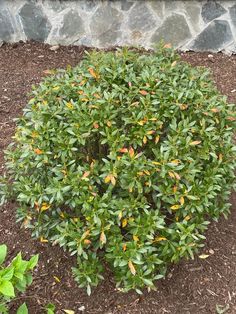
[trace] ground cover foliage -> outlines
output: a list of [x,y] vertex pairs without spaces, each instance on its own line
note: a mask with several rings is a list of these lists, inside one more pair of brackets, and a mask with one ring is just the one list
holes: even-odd
[[6,152],[6,175],[2,178],[1,189],[2,202],[13,197],[19,205],[17,216],[25,227],[31,228],[33,237],[59,245],[77,256],[78,262],[72,272],[81,287],[86,287],[89,294],[92,286],[96,286],[102,278],[103,269],[106,264],[113,270],[116,283],[124,292],[133,289],[140,293],[143,287],[154,288],[154,281],[165,276],[167,265],[184,257],[192,257],[203,244],[204,233],[210,220],[229,213],[229,194],[234,184],[235,150],[233,142],[233,132],[235,125],[235,115],[232,105],[227,103],[226,97],[220,95],[213,83],[207,70],[203,68],[194,68],[179,60],[178,56],[169,46],[161,44],[153,53],[144,53],[123,49],[112,52],[91,52],[77,67],[64,70],[51,70],[39,86],[33,88],[32,97],[24,111],[24,115],[17,122],[17,128],[14,140]]

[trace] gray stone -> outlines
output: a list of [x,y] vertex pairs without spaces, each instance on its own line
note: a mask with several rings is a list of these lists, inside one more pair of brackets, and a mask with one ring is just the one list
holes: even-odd
[[151,12],[147,6],[142,2],[137,2],[135,6],[132,9],[129,14],[128,22],[128,26],[129,26],[131,30],[147,31],[152,29],[155,27],[156,23],[156,22]]
[[163,16],[163,11],[164,5],[163,1],[152,0],[150,1],[149,2],[149,3],[151,7],[155,13],[156,15],[157,13],[158,17],[162,18]]
[[121,10],[126,11],[127,11],[133,6],[134,2],[132,2],[125,0],[121,0]]
[[192,49],[196,51],[211,51],[215,52],[220,50],[223,46],[229,44],[233,39],[232,33],[228,22],[223,20],[214,20],[199,34],[192,44],[190,44],[190,49]]
[[68,38],[70,42],[70,39],[75,37],[76,36],[81,37],[84,32],[84,27],[82,18],[79,15],[76,11],[72,10],[71,10],[65,14],[63,18],[63,24],[59,32],[59,34],[60,36]]
[[204,4],[202,8],[202,17],[204,21],[205,22],[207,23],[211,21],[216,18],[220,17],[222,15],[227,12],[220,4],[216,2],[211,0],[212,1],[206,1],[208,2]]
[[13,25],[12,27],[11,19],[9,11],[4,9],[0,11],[0,38],[2,41],[6,41],[10,40],[11,36],[14,32]]
[[51,25],[46,16],[40,7],[32,3],[25,3],[23,7],[21,8],[19,13],[25,34],[28,39],[33,39],[39,41],[45,41],[51,29]]
[[229,8],[229,12],[231,20],[234,26],[236,27],[236,3],[235,5]]
[[167,17],[161,26],[161,27],[156,30],[151,39],[152,43],[156,43],[163,39],[166,43],[171,43],[174,47],[178,47],[192,37],[191,36],[190,30],[184,16],[183,16],[179,14],[172,14],[171,16]]
[[87,11],[91,11],[94,10],[97,6],[98,5],[98,1],[94,0],[84,0],[86,1],[82,1],[80,2],[80,6],[83,10]]
[[165,7],[165,11],[174,11],[179,10],[183,8],[183,1],[173,0],[166,0],[164,1]]
[[195,32],[199,32],[201,29],[200,21],[201,13],[201,3],[198,1],[184,1],[184,3],[185,15]]
[[108,4],[104,4],[96,10],[94,14],[91,19],[90,27],[92,35],[94,38],[98,38],[99,40],[100,45],[115,44],[117,40],[117,39],[121,34],[120,27],[122,20],[123,16],[122,15],[119,11],[114,8],[113,8],[107,3]]

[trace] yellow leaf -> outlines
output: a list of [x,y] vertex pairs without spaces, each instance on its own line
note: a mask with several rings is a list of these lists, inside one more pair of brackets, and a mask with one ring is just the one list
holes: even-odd
[[102,231],[100,237],[100,242],[103,244],[107,243],[106,242],[106,236],[104,232],[105,231]]
[[57,276],[53,276],[53,278],[54,278],[56,282],[60,283],[61,281]]
[[145,135],[143,138],[143,143],[146,144],[147,142],[147,137]]
[[48,240],[42,237],[40,237],[40,242],[43,243],[47,243],[48,241]]
[[133,240],[137,242],[138,240],[139,242],[139,237],[135,235],[133,235]]
[[144,173],[148,175],[149,176],[150,176],[150,172],[148,170],[144,170]]
[[148,120],[153,121],[157,121],[157,118],[153,117],[155,118],[151,118]]
[[158,242],[167,240],[167,238],[163,237],[156,237],[155,240],[155,242]]
[[69,102],[66,104],[67,108],[72,109],[74,108],[73,104],[70,102]]
[[202,142],[200,141],[194,141],[189,144],[189,145],[193,146],[198,145]]
[[180,208],[180,205],[176,204],[177,205],[174,205],[170,207],[172,210],[176,210]]
[[43,204],[42,202],[41,212],[44,211],[45,211],[51,207],[51,205],[44,202]]
[[174,160],[172,160],[171,163],[177,165],[180,163],[180,160],[176,159]]
[[220,153],[218,157],[221,162],[223,159],[223,155]]
[[128,220],[126,218],[122,220],[122,226],[123,228],[126,227],[126,226],[128,222]]
[[185,202],[183,195],[181,198],[180,196],[180,203],[182,206]]
[[53,86],[53,90],[59,90],[60,87],[58,86],[54,87]]
[[107,126],[110,127],[111,127],[112,124],[111,121],[107,121]]
[[192,216],[188,215],[183,219],[186,221],[190,220],[192,218],[190,217]]
[[121,220],[121,219],[123,215],[122,211],[120,211],[118,215],[119,220]]
[[151,130],[147,132],[147,135],[150,135],[156,132],[153,130]]
[[175,178],[175,176],[173,172],[169,171],[168,173],[171,178]]
[[177,61],[174,61],[171,65],[171,67],[174,67],[177,63]]
[[104,180],[105,183],[109,183],[111,180],[111,179],[110,175],[107,175]]
[[152,161],[152,164],[157,165],[161,165],[161,163],[160,162]]
[[129,268],[132,274],[135,275],[136,274],[136,270],[131,260],[129,260],[128,265]]

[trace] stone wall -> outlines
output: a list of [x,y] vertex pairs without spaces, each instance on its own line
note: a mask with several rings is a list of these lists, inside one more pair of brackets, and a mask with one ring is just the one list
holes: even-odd
[[177,48],[183,50],[206,51],[224,51],[229,53],[236,52],[236,1],[177,1],[141,0],[137,1],[131,0],[80,0],[76,1],[60,0],[0,0],[0,41],[15,42],[21,40],[33,39],[54,45],[59,44],[67,45],[69,44],[102,47],[117,45],[139,45],[148,48],[163,38],[165,42],[171,43]]

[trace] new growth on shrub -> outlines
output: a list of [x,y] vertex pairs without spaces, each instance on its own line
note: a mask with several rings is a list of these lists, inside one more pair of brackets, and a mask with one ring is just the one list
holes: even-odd
[[[0,313],[8,313],[8,303],[15,298],[16,291],[25,292],[26,288],[32,283],[32,275],[31,273],[37,264],[38,262],[38,255],[33,255],[29,261],[22,259],[21,253],[18,253],[17,255],[11,262],[8,266],[4,265],[7,253],[7,246],[3,243],[0,247]],[[24,302],[17,311],[17,314],[27,314],[28,310],[26,305]]]
[[19,204],[18,215],[24,226],[30,228],[34,237],[59,245],[78,257],[78,266],[73,270],[75,278],[90,294],[91,286],[96,286],[102,278],[104,265],[108,264],[112,270],[118,287],[124,291],[135,289],[139,294],[144,286],[154,289],[154,281],[164,276],[169,263],[176,262],[185,257],[192,257],[203,244],[204,234],[209,221],[229,212],[228,196],[234,183],[235,151],[232,137],[235,124],[233,105],[227,103],[226,97],[221,96],[214,85],[206,69],[193,67],[179,60],[178,55],[167,45],[161,45],[152,53],[144,53],[123,49],[112,52],[92,52],[75,68],[47,71],[52,74],[45,78],[39,86],[33,88],[33,97],[29,102],[22,117],[18,119],[14,142],[6,152],[6,163],[7,171],[2,182],[2,202],[6,198],[15,198]]

